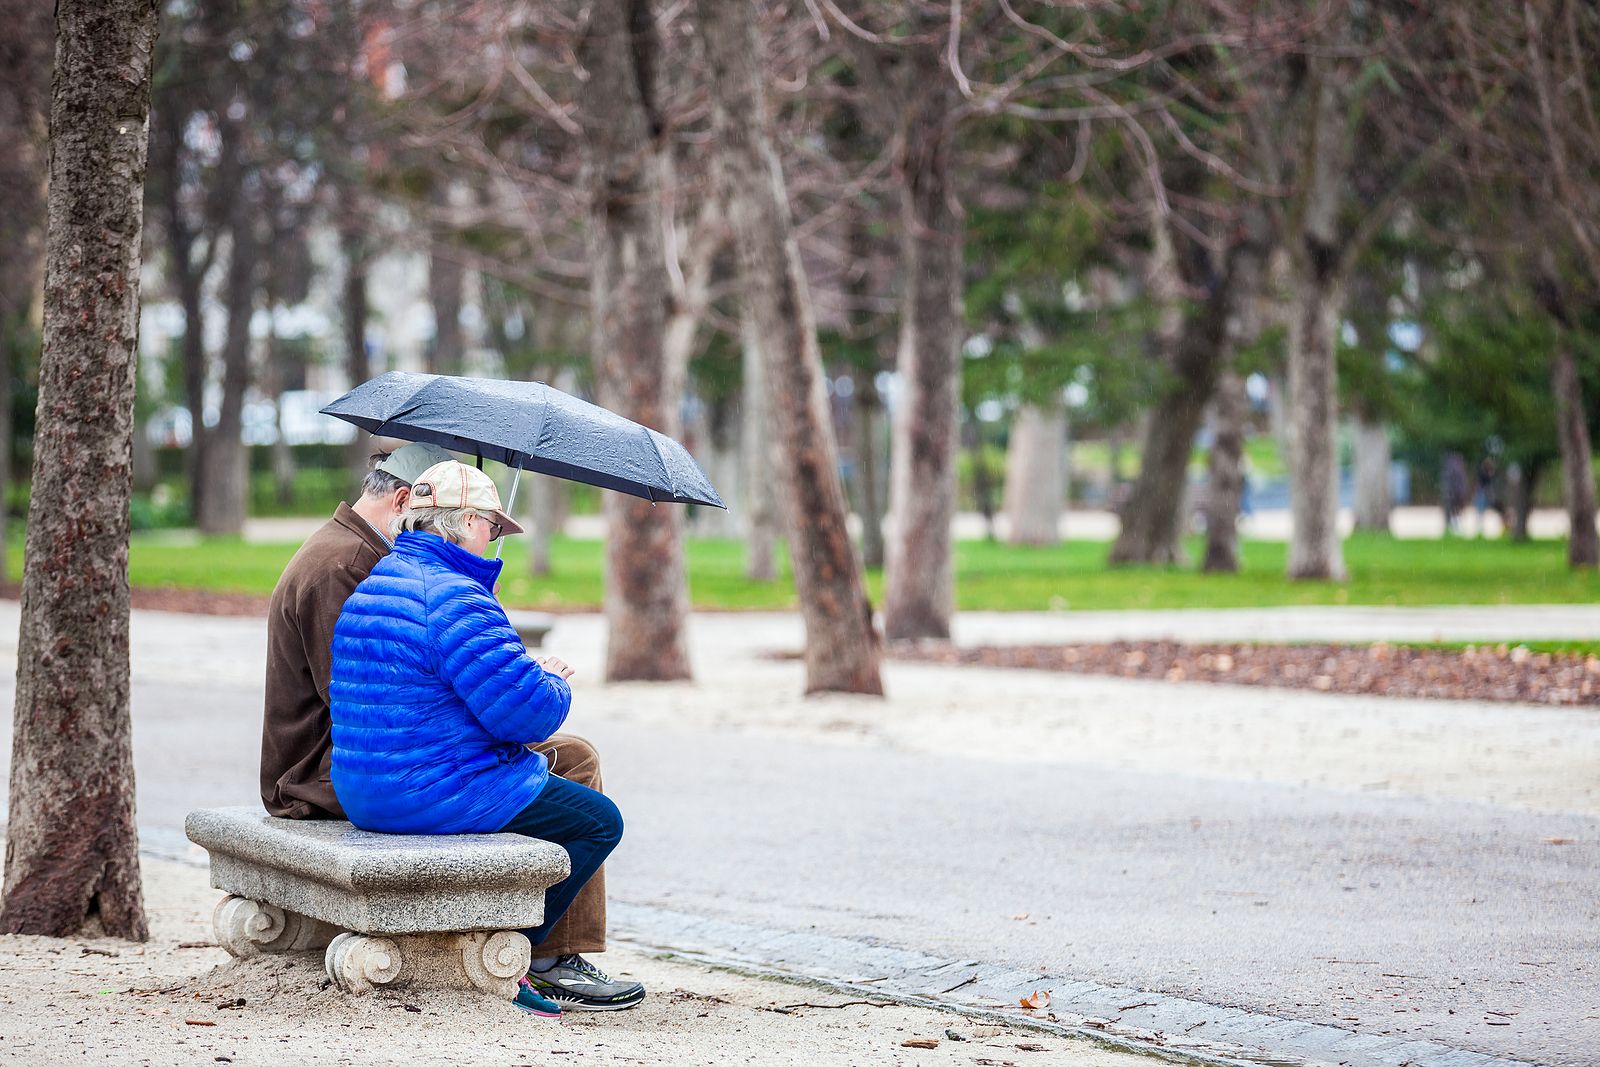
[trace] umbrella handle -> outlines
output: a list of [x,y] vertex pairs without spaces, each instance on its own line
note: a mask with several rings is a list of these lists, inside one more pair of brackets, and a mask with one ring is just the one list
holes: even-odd
[[[505,511],[509,518],[514,505],[523,468],[519,465],[515,470],[513,483],[508,501],[505,506]],[[496,541],[495,559],[500,560],[504,542],[504,536]]]

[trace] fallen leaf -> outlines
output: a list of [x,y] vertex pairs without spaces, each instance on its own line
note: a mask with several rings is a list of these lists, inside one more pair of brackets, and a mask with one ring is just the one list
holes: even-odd
[[1015,1047],[1021,1051],[1036,1052],[1042,1052],[1047,1051],[1047,1047],[1036,1043],[1018,1043]]
[[936,1049],[939,1045],[939,1040],[933,1039],[913,1038],[915,1039],[908,1039],[902,1042],[902,1047],[925,1049]]
[[191,1026],[198,1026],[211,1027],[217,1024],[213,1021],[209,1020],[191,1019],[185,1019],[185,1024]]
[[1563,837],[1550,837],[1543,839],[1543,843],[1550,845],[1566,845],[1574,843],[1574,839]]
[[1011,920],[1016,921],[1025,921],[1030,917],[1028,913],[1018,913],[1010,916]]
[[1019,1002],[1022,1007],[1036,1010],[1048,1007],[1051,1001],[1051,992],[1046,990],[1039,990],[1021,998]]

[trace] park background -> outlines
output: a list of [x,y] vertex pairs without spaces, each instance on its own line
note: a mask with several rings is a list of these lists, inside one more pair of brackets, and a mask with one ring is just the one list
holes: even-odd
[[[1256,1062],[1594,1064],[1600,669],[1593,400],[1600,383],[1600,15],[1582,3],[903,0],[505,2],[193,0],[0,0],[0,463],[7,572],[22,592],[0,606],[8,781],[2,1048],[219,1061],[295,1039],[307,1062],[376,1060],[366,1029],[421,1063],[525,1051],[679,1061],[994,1062],[987,1045],[1096,1063],[1082,1036]],[[598,743],[630,836],[609,867],[618,971],[643,974],[654,994],[636,1013],[548,1033],[492,1002],[347,1002],[327,994],[316,961],[230,962],[200,937],[213,896],[181,826],[194,807],[255,803],[266,596],[298,542],[354,491],[375,444],[316,412],[344,389],[389,370],[547,380],[689,443],[732,509],[668,507],[526,477],[500,594],[521,629],[541,633],[577,668],[574,725]],[[828,1002],[789,1001],[772,978],[820,984]]]
[[[1590,318],[1591,142],[1549,108],[1582,110],[1586,97],[1555,68],[1577,62],[1588,25],[1539,30],[1410,11],[1159,5],[1081,22],[1069,9],[969,12],[950,56],[949,13],[936,4],[828,15],[806,3],[764,10],[768,107],[814,317],[838,469],[875,604],[896,545],[925,572],[955,566],[954,607],[1050,609],[1316,603],[1421,604],[1592,599],[1595,584],[1562,564],[1593,565],[1592,397],[1600,384]],[[579,12],[476,5],[447,18],[429,6],[368,4],[333,13],[286,2],[166,10],[158,48],[147,194],[131,563],[133,584],[264,596],[306,525],[252,519],[325,516],[352,493],[370,443],[316,410],[347,388],[387,369],[538,378],[628,410],[646,404],[685,439],[732,506],[726,515],[696,509],[686,521],[689,598],[699,608],[791,607],[770,425],[762,416],[759,330],[740,300],[730,198],[704,148],[710,124],[693,42],[671,18],[659,28],[660,81],[611,102],[583,71]],[[51,34],[45,11],[20,18],[8,130],[8,268],[0,278],[0,439],[9,519],[25,515],[41,304],[43,118]],[[597,225],[591,184],[608,164],[653,199],[640,224],[661,229],[659,276],[641,283],[662,308],[649,352],[597,357],[588,245]],[[535,536],[510,546],[506,603],[556,610],[603,602],[598,491],[540,479],[521,498]],[[648,128],[607,162],[585,148],[583,124],[610,121],[614,106],[634,106]],[[904,490],[957,530],[954,548],[891,519],[896,462],[908,466]],[[942,636],[951,610],[935,589],[930,605],[888,611],[893,636]],[[596,382],[605,359],[650,362],[642,400]],[[938,427],[930,463],[895,458],[895,420]],[[1290,514],[1293,497],[1313,516],[1335,498],[1349,549]],[[1338,253],[1338,278],[1314,276],[1303,252],[1325,242]],[[1549,87],[1523,76],[1523,51],[1549,46]],[[1291,460],[1297,425],[1333,453]],[[1327,304],[1319,338],[1295,327],[1310,300]],[[1297,359],[1327,380],[1290,394]],[[1455,533],[1513,543],[1404,544]],[[1335,586],[1277,580],[1284,573],[1350,579]],[[11,536],[7,573],[21,577],[20,536]],[[937,186],[936,205],[907,199],[926,181]]]

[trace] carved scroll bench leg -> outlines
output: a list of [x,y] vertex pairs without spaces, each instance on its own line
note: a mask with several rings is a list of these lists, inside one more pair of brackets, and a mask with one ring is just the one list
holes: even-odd
[[517,931],[422,934],[379,936],[343,932],[329,944],[325,956],[326,973],[338,988],[353,995],[368,992],[376,986],[474,989],[507,999],[515,998],[519,980],[526,972],[531,960],[531,947],[526,937]]
[[323,948],[339,933],[338,929],[320,921],[265,903],[230,895],[220,900],[213,914],[213,927],[218,944],[235,957],[244,958],[258,955],[305,951]]

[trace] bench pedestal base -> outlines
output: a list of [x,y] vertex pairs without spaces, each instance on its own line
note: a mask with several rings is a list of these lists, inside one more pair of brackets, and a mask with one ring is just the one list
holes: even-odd
[[518,931],[377,935],[343,932],[329,924],[265,903],[229,895],[214,910],[213,923],[218,944],[237,958],[325,949],[325,972],[338,988],[352,994],[366,993],[375,987],[472,989],[509,999],[515,998],[519,979],[528,971],[532,949],[526,937]]
[[271,904],[229,894],[219,902],[213,913],[213,927],[217,943],[236,958],[245,958],[260,955],[314,950],[326,947],[341,931],[336,927]]
[[507,999],[515,998],[519,980],[526,974],[531,960],[531,945],[525,936],[518,931],[418,934],[380,936],[343,932],[328,945],[325,957],[326,972],[340,990],[357,995],[378,986],[395,989],[412,988],[476,990]]

